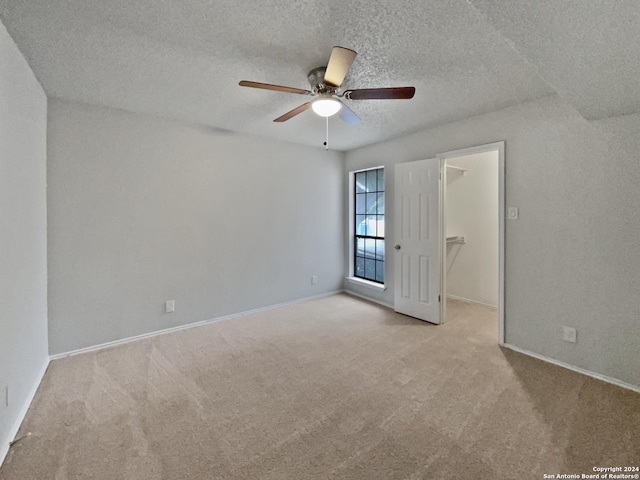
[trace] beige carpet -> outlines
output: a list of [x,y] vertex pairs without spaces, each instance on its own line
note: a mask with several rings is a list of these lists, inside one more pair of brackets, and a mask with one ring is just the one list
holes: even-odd
[[640,395],[498,347],[496,311],[450,301],[448,324],[436,327],[395,313],[383,307],[341,294],[52,362],[19,434],[33,432],[31,436],[14,445],[0,471],[3,480],[84,479],[296,479],[542,479],[544,473],[591,474],[593,466],[620,466],[640,464]]

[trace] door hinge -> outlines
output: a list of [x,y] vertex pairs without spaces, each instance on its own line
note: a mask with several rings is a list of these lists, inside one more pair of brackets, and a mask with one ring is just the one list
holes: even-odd
[[439,295],[438,300],[440,303],[441,301],[441,295]]

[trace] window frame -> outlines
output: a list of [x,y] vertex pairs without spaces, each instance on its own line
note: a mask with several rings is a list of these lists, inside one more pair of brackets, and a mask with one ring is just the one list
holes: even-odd
[[[383,276],[384,282],[369,279],[355,275],[355,266],[357,239],[358,237],[365,238],[363,237],[374,238],[380,240],[386,240],[384,237],[361,235],[356,231],[356,187],[355,182],[356,174],[363,172],[375,170],[379,170],[386,171],[384,165],[365,168],[349,172],[348,187],[349,192],[348,227],[349,268],[347,280],[353,283],[381,290],[386,290],[387,273],[386,264],[386,241],[382,259],[383,267]],[[385,171],[382,193],[385,195],[385,223],[386,221],[386,204],[387,176]],[[376,193],[380,192],[376,189]],[[385,227],[385,235],[387,230]]]

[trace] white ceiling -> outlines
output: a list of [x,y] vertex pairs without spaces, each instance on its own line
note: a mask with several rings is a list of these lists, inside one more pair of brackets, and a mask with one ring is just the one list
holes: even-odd
[[340,150],[348,150],[425,128],[557,93],[589,119],[640,111],[640,43],[637,32],[639,4],[638,0],[509,0],[361,0],[357,1],[265,0],[254,2],[231,0],[0,0],[0,17],[30,63],[48,95],[207,125],[212,127],[320,147],[324,139],[324,120],[308,111],[280,125],[271,120],[308,100],[304,96],[239,87],[237,82],[243,79],[309,89],[305,74],[314,67],[326,65],[333,44],[354,49],[359,53],[342,87],[359,88],[414,85],[417,91],[413,100],[345,101],[362,119],[361,126],[346,126],[337,117],[330,120],[330,147]]

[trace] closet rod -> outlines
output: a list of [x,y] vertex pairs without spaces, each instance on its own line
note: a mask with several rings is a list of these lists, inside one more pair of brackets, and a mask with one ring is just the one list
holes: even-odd
[[449,243],[455,243],[464,244],[466,243],[465,238],[464,236],[447,236],[446,238],[446,242]]

